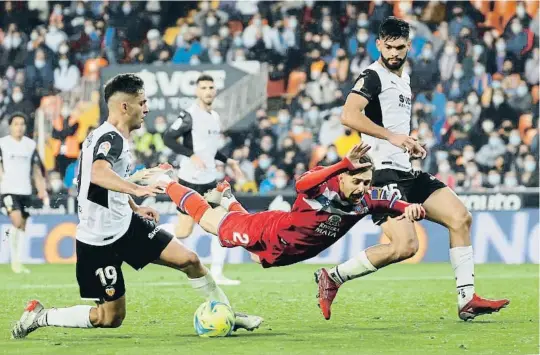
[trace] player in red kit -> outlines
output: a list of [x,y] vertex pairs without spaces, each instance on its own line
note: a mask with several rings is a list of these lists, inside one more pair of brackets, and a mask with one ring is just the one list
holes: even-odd
[[254,255],[264,268],[290,265],[314,257],[337,241],[364,216],[375,211],[390,211],[401,213],[402,218],[417,220],[423,218],[425,213],[421,206],[400,201],[397,196],[381,189],[371,189],[372,173],[372,164],[367,152],[370,146],[355,146],[343,160],[329,167],[317,167],[301,176],[296,182],[297,198],[290,212],[276,211],[268,211],[250,214],[234,198],[227,183],[220,184],[217,189],[222,191],[220,207],[212,208],[204,198],[196,192],[171,180],[167,188],[167,193],[176,204],[198,222],[204,230],[218,236],[223,247],[242,246]]

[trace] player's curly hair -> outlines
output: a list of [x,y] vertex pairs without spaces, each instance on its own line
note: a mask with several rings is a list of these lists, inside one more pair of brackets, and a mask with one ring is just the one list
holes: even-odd
[[409,23],[392,15],[384,20],[381,24],[379,28],[378,37],[379,39],[388,40],[386,39],[394,40],[399,38],[403,38],[408,39],[409,37],[410,28]]
[[106,83],[104,89],[104,98],[106,103],[114,94],[119,92],[134,95],[138,94],[140,90],[144,89],[144,81],[140,77],[135,74],[131,73],[123,73],[115,76]]
[[371,166],[364,168],[353,170],[349,170],[347,173],[352,176],[353,175],[355,175],[363,173],[372,170],[370,171],[374,171],[375,170],[372,158],[368,155],[366,154],[359,159],[359,161],[361,164],[365,163],[369,163],[372,165]]

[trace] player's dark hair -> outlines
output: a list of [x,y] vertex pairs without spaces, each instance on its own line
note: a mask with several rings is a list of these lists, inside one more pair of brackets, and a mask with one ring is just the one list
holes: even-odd
[[196,81],[196,85],[197,84],[202,81],[207,81],[214,82],[214,81],[213,77],[207,74],[201,74]]
[[11,125],[14,119],[20,117],[18,118],[23,118],[25,124],[27,124],[28,118],[26,114],[22,112],[14,112],[9,116],[8,120],[8,124]]
[[105,85],[104,90],[104,98],[106,103],[114,94],[119,92],[128,94],[132,95],[136,95],[140,90],[144,89],[144,82],[140,77],[135,74],[131,73],[125,73],[123,74],[119,74],[114,77],[108,81]]
[[387,39],[393,40],[394,39],[403,38],[408,39],[409,37],[410,25],[405,21],[400,19],[393,16],[390,16],[384,20],[381,24],[379,28],[378,38],[386,40]]
[[375,168],[374,167],[373,161],[370,156],[366,154],[359,159],[360,164],[369,163],[371,164],[371,166],[364,168],[353,170],[349,170],[347,173],[352,176],[355,175],[363,173],[372,170],[370,171],[374,171]]

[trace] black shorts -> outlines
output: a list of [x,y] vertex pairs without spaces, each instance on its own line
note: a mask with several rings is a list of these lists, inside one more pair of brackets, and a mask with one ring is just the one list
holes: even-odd
[[29,195],[5,194],[1,196],[2,205],[2,209],[3,213],[9,216],[13,211],[21,211],[21,213],[24,218],[28,218],[30,213],[25,209],[31,205],[31,196]]
[[124,261],[136,270],[140,270],[150,263],[158,259],[161,253],[173,238],[171,234],[160,228],[153,222],[134,213],[128,230],[123,236],[111,244],[102,246],[93,246],[77,240],[76,245],[77,260],[76,267],[76,275],[80,290],[81,298],[94,300],[98,302],[113,301],[125,295],[125,286],[121,266]]
[[[373,178],[373,186],[389,189],[389,191],[398,190],[401,195],[400,199],[407,202],[420,204],[424,203],[431,194],[437,190],[446,187],[446,185],[430,174],[420,171],[414,171],[408,172],[391,169],[383,169],[374,171]],[[388,217],[394,217],[396,214],[388,213],[376,213],[372,215],[373,222],[378,225],[384,223]]]
[[[211,183],[199,184],[191,183],[179,178],[178,180],[179,184],[180,184],[195,191],[201,195],[203,195],[210,190],[211,190],[216,187],[216,181],[210,182]],[[182,214],[187,215],[186,213],[182,211],[177,206],[177,211]],[[216,206],[211,206],[214,207]]]

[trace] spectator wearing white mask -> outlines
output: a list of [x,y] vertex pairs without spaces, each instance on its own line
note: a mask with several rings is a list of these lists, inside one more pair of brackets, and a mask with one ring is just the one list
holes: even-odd
[[539,48],[534,48],[532,52],[532,56],[526,61],[525,68],[525,79],[529,85],[538,85],[540,77],[539,79],[538,69],[540,66],[539,52]]
[[49,25],[49,26],[47,34],[45,36],[45,43],[53,52],[57,52],[59,47],[61,43],[65,42],[68,38],[65,32],[64,32],[58,28],[58,26],[54,24]]
[[508,101],[508,104],[520,115],[531,110],[532,104],[532,97],[525,81],[521,81],[517,87],[515,95],[511,96]]
[[477,163],[487,168],[493,168],[495,165],[495,161],[498,156],[504,155],[506,148],[503,141],[496,132],[492,132],[489,138],[488,143],[481,147],[481,148],[476,155],[475,159]]
[[71,63],[66,54],[62,54],[58,61],[59,66],[54,70],[54,87],[59,90],[63,92],[68,92],[74,89],[78,86],[80,79],[80,72],[78,68],[72,63]]
[[4,37],[2,44],[4,51],[0,50],[0,68],[4,68],[10,65],[17,69],[24,67],[27,56],[27,52],[25,42],[24,44],[22,33],[16,30],[15,30]]
[[457,62],[457,49],[454,43],[449,40],[445,45],[442,53],[439,59],[439,68],[441,80],[444,81],[451,79],[454,71],[454,68]]

